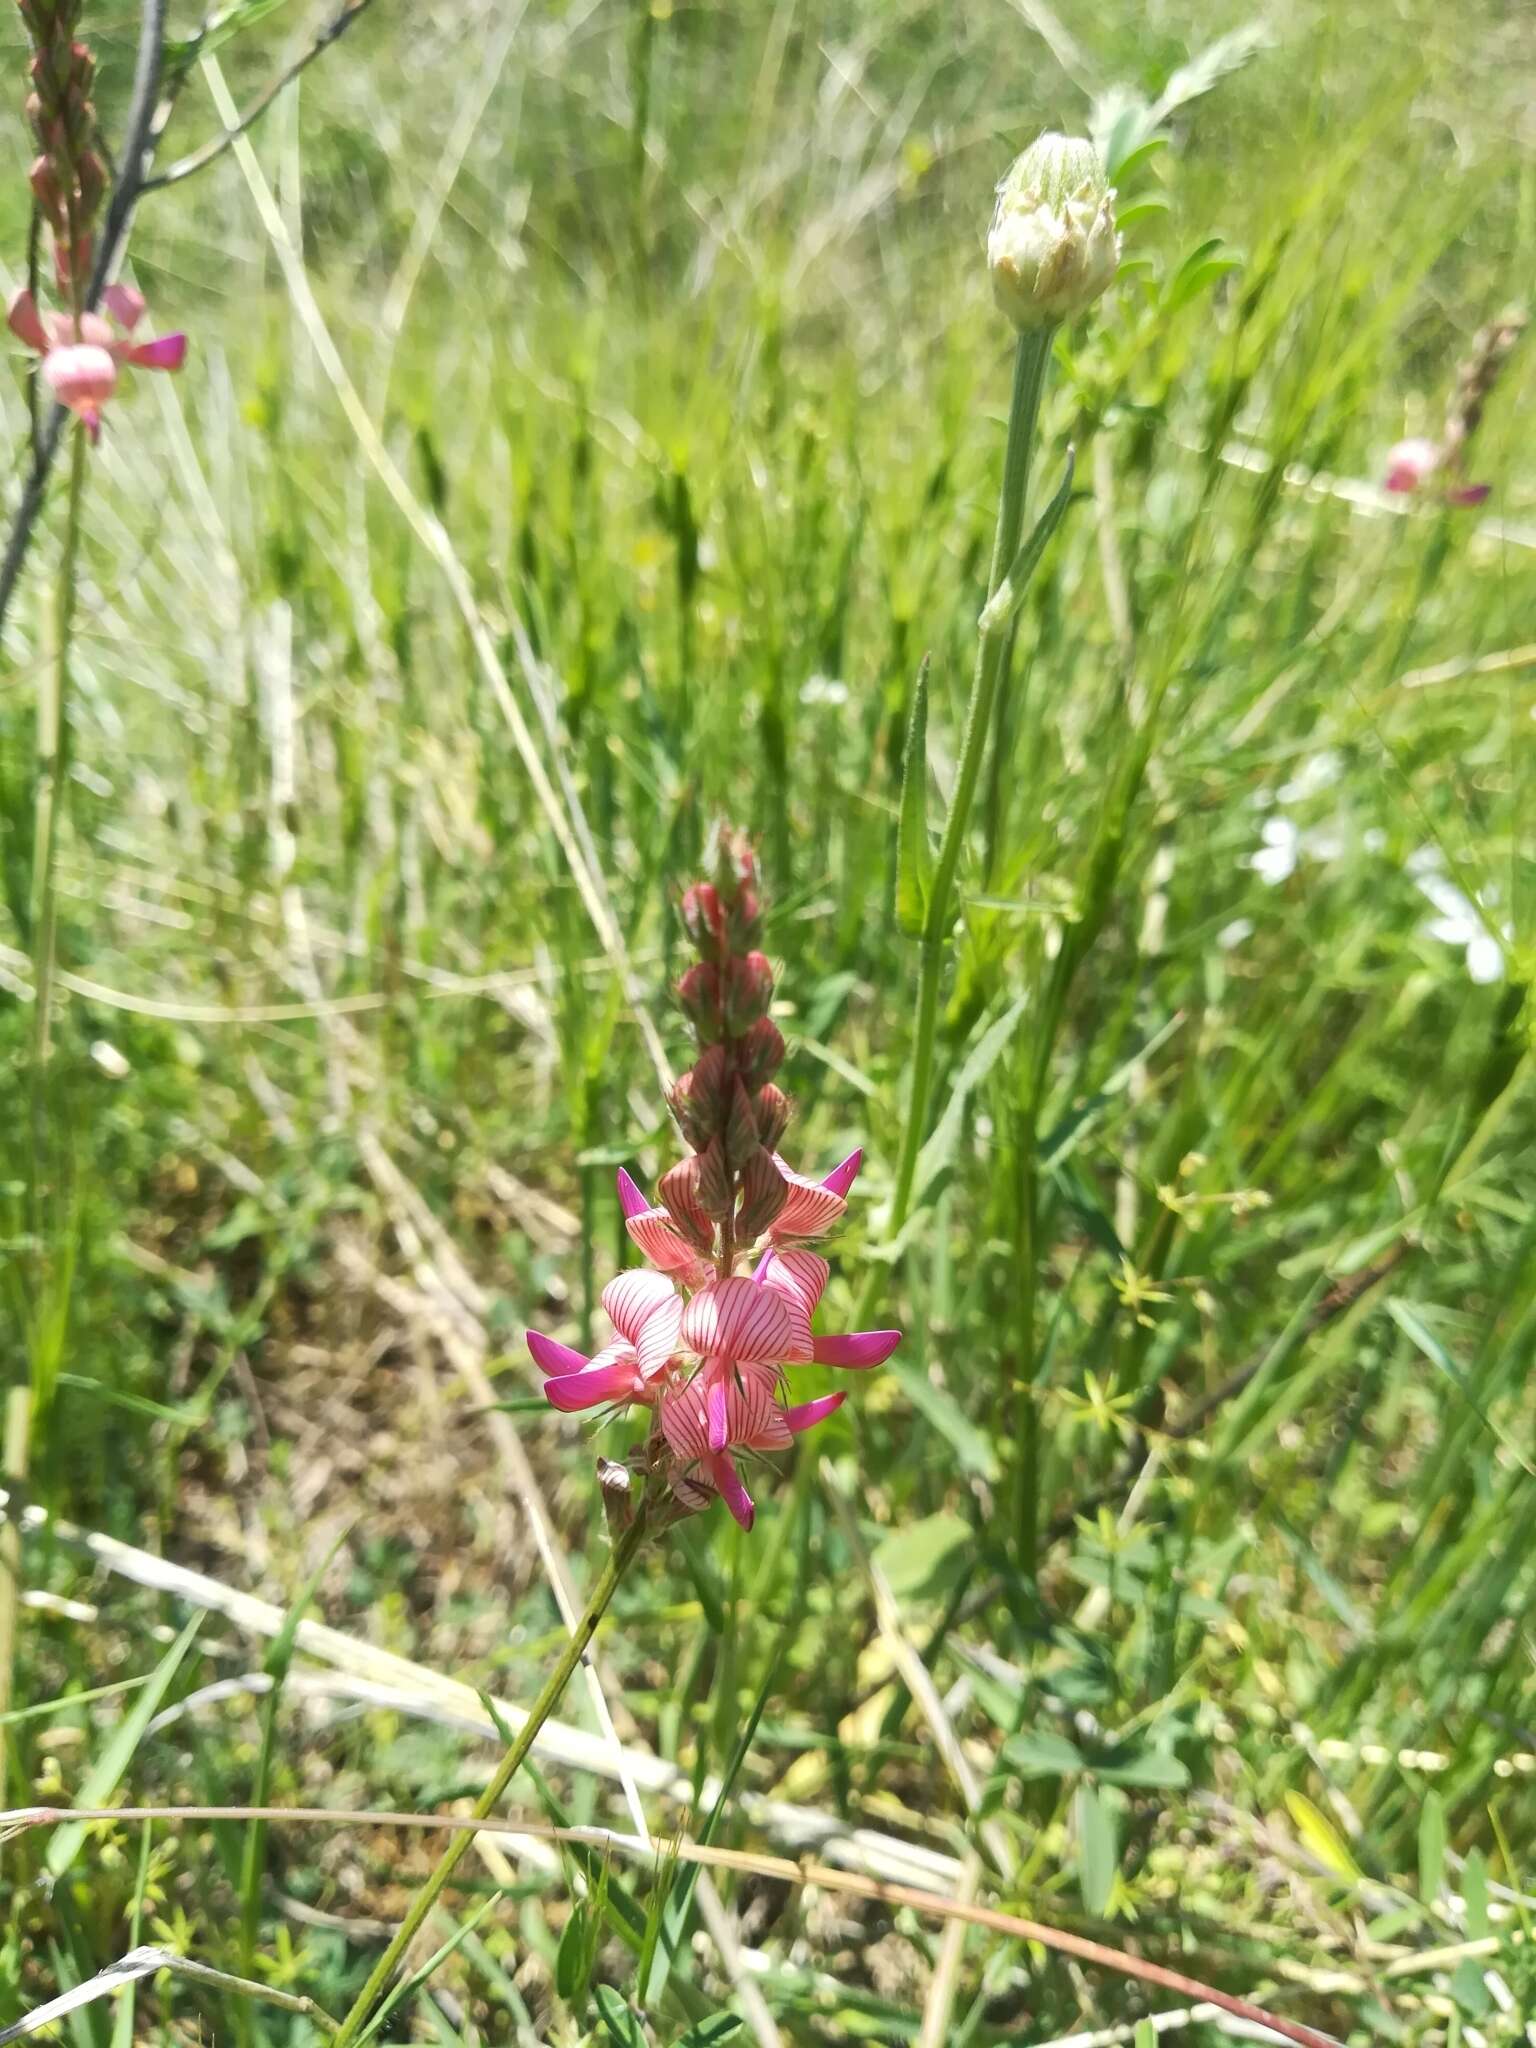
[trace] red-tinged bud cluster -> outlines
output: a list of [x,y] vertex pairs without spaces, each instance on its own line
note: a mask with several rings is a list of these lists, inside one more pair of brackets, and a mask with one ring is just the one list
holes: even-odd
[[90,48],[73,38],[80,11],[79,0],[18,0],[20,14],[34,48],[29,73],[33,87],[24,107],[40,151],[29,172],[29,182],[39,208],[51,232],[56,275],[61,291],[74,296],[83,291],[93,253],[93,224],[105,191],[106,173],[96,145],[96,119],[92,96],[95,66]]
[[772,1156],[788,1122],[789,1102],[771,1082],[786,1053],[782,1036],[768,1015],[775,986],[771,961],[757,946],[761,920],[754,855],[747,835],[730,827],[716,831],[707,857],[708,877],[687,888],[680,904],[681,924],[700,958],[682,974],[676,993],[700,1048],[699,1057],[677,1083],[671,1101],[680,1129],[694,1152],[697,1180],[676,1168],[661,1185],[662,1200],[684,1234],[697,1243],[700,1216],[710,1218],[720,1233],[720,1249],[727,1254],[767,1229],[785,1200],[785,1184]]

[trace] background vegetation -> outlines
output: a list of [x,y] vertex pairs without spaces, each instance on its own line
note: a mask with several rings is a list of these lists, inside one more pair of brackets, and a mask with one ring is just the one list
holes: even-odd
[[[709,4],[439,0],[367,12],[236,152],[144,204],[132,264],[162,323],[192,330],[190,365],[117,405],[88,485],[60,947],[60,1168],[42,1221],[28,1211],[26,888],[34,694],[58,541],[44,533],[9,625],[0,704],[6,1357],[34,1394],[16,1651],[3,1800],[428,1808],[471,1797],[496,1755],[484,1694],[526,1703],[564,1636],[556,1583],[590,1584],[603,1541],[589,1440],[541,1406],[519,1334],[529,1319],[578,1341],[622,1245],[612,1169],[666,1163],[654,1062],[591,917],[606,904],[669,1051],[673,900],[721,810],[760,836],[804,1164],[867,1148],[832,1307],[872,1283],[907,1345],[809,1445],[746,1539],[716,1510],[641,1561],[600,1638],[597,1672],[648,1823],[982,1894],[1200,1974],[1353,2042],[1517,2040],[1536,2001],[1528,1923],[1536,1736],[1531,1544],[1536,1246],[1529,1038],[1535,491],[1519,425],[1536,358],[1516,353],[1475,447],[1483,514],[1384,503],[1369,486],[1391,440],[1437,426],[1470,336],[1526,288],[1536,256],[1529,22],[1505,0],[1352,0],[1251,19],[1228,5]],[[386,2024],[398,2040],[671,2041],[718,2011],[762,2041],[1116,2040],[1176,2002],[1005,1939],[782,1883],[500,1846],[436,1925],[455,1952]],[[917,957],[892,913],[901,749],[919,657],[931,652],[933,782],[948,786],[995,503],[1011,336],[990,305],[981,250],[993,182],[1040,125],[1107,134],[1118,114],[1164,140],[1123,178],[1127,269],[1097,315],[1059,341],[1037,490],[1076,444],[1077,494],[1024,614],[962,884],[919,1211],[895,1243],[883,1211],[900,1139]],[[4,1847],[0,2017],[13,2017],[146,1940],[340,2012],[433,1853],[430,1834],[188,1822],[21,1835]],[[1040,1127],[1039,1578],[1011,1548],[1020,1116],[1053,944],[1072,952]],[[309,2041],[322,2020],[166,1975],[68,2020],[78,2048],[197,2037]],[[518,1809],[631,1828],[611,1730],[580,1683]],[[177,115],[188,149],[312,34],[302,8],[246,3]],[[90,15],[108,124],[126,89],[137,20],[107,1]],[[27,142],[15,121],[0,243],[21,273]],[[1,391],[10,446],[26,445],[22,375]]]

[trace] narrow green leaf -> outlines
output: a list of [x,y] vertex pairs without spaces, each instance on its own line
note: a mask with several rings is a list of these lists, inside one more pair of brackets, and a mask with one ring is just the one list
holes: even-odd
[[979,629],[984,636],[1002,632],[1022,603],[1031,579],[1049,541],[1060,523],[1070,499],[1075,471],[1075,450],[1068,446],[1065,473],[1056,493],[1039,517],[1031,533],[1019,548],[1006,574],[980,616]]
[[922,936],[928,907],[933,863],[927,824],[927,736],[929,657],[924,657],[917,675],[905,743],[899,815],[895,909],[898,927],[910,937]]
[[[201,1613],[193,1617],[167,1651],[80,1787],[76,1803],[85,1807],[109,1806],[125,1773],[206,1617]],[[64,1825],[54,1834],[46,1858],[46,1867],[54,1880],[63,1876],[73,1862],[84,1839],[88,1823],[78,1822]]]
[[593,1996],[604,2031],[617,2048],[648,2048],[644,2031],[632,2010],[613,1987],[605,1984],[594,1986]]
[[1092,1783],[1082,1783],[1075,1794],[1075,1811],[1078,1845],[1079,1882],[1084,1904],[1089,1913],[1101,1917],[1107,1910],[1113,1889],[1118,1857],[1114,1816],[1102,1794]]
[[716,2048],[718,2044],[734,2039],[742,2028],[742,2022],[735,2014],[718,2014],[691,2027],[673,2043],[673,2048]]
[[1481,1940],[1488,1937],[1490,1930],[1487,1866],[1482,1849],[1475,1848],[1468,1853],[1463,1867],[1462,1884],[1468,1939]]
[[1520,1447],[1473,1396],[1462,1369],[1422,1318],[1417,1308],[1397,1297],[1390,1297],[1385,1304],[1388,1314],[1426,1359],[1448,1379],[1478,1419],[1529,1476],[1536,1477],[1536,1468]]
[[1437,1790],[1430,1788],[1423,1794],[1418,1825],[1418,1858],[1420,1898],[1426,1905],[1433,1905],[1439,1896],[1443,1884],[1447,1831],[1444,1799]]

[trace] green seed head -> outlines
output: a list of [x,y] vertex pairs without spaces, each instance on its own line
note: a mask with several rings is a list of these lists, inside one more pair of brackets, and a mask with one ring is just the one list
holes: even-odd
[[1107,184],[1097,153],[1088,141],[1047,132],[1018,157],[1000,185],[988,241],[988,263],[998,304],[1020,330],[1055,325],[1081,313],[1101,295],[1115,276],[1121,251],[1114,218],[1114,192]]

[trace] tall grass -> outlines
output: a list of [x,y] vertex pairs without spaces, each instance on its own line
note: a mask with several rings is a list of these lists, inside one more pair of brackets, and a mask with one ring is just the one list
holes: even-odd
[[[1476,444],[1486,514],[1389,505],[1355,489],[1401,432],[1433,428],[1472,332],[1522,292],[1536,244],[1518,24],[1500,8],[1350,7],[1211,49],[1236,11],[1104,8],[1040,39],[1031,9],[793,7],[639,8],[372,11],[252,138],[143,208],[132,249],[139,280],[197,336],[195,362],[118,409],[94,466],[76,576],[68,782],[59,817],[53,1061],[62,1197],[42,1222],[27,1210],[35,729],[62,496],[8,621],[0,720],[6,1317],[12,1369],[52,1388],[31,1430],[18,1647],[3,1802],[246,1803],[260,1763],[275,1804],[467,1809],[490,1775],[472,1692],[529,1701],[567,1641],[547,1557],[590,1588],[603,1553],[589,1442],[529,1405],[523,1323],[586,1333],[594,1281],[622,1246],[611,1169],[664,1163],[647,1013],[671,1053],[672,898],[722,809],[760,831],[804,1156],[867,1147],[843,1270],[874,1261],[911,1334],[894,1363],[786,1479],[749,1542],[716,1517],[681,1529],[632,1573],[597,1638],[596,1672],[626,1751],[662,1757],[724,1848],[797,1850],[785,1809],[938,1858],[941,1884],[1153,1956],[1348,2040],[1516,2040],[1531,1997],[1530,1353],[1536,1310],[1530,1177],[1532,491],[1519,428],[1534,372],[1517,352]],[[674,1869],[500,1844],[463,1863],[411,1962],[452,1947],[388,2023],[397,2038],[674,2041],[726,2014],[787,2041],[891,2039],[1054,2040],[1143,2018],[1143,1994],[980,1929],[948,1960],[919,1916],[721,1870],[695,1891]],[[895,903],[902,757],[925,655],[932,816],[953,793],[1003,455],[1011,336],[988,304],[981,249],[992,181],[1035,128],[1145,112],[1189,64],[1161,149],[1123,179],[1129,268],[1099,318],[1060,337],[1042,407],[1036,501],[1076,447],[1074,498],[1016,623],[944,934],[924,1127],[907,1126],[922,963]],[[6,2018],[149,1940],[343,2012],[432,1862],[412,1835],[270,1828],[255,1893],[239,1824],[94,1827],[53,1883],[38,1835],[4,1847]],[[183,1643],[188,1597],[85,1530],[289,1608],[339,1535],[315,1607],[343,1635],[422,1669],[372,1693],[304,1626],[264,1743],[259,1616],[241,1607]],[[205,1982],[167,1979],[70,2021],[80,2043],[198,2028],[306,2040],[318,2021]],[[562,1824],[633,1825],[568,1746],[518,1778],[515,1809]],[[881,1617],[884,1585],[979,1789],[969,1813]],[[284,55],[278,14],[215,53],[237,101]],[[689,1811],[632,1762],[658,1844]],[[196,71],[177,120],[218,126],[210,75]],[[593,903],[608,903],[639,1000],[627,998]],[[106,105],[132,48],[100,23]],[[1477,933],[1499,941],[1499,979],[1468,974]],[[11,446],[26,445],[21,383],[1,391]],[[24,212],[0,218],[19,270]]]

